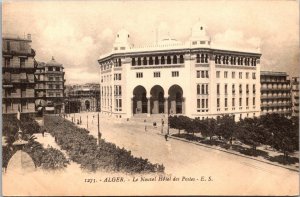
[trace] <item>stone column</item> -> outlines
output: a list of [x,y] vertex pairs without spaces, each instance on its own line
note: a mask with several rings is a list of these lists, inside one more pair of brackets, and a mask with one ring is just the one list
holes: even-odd
[[132,118],[134,114],[133,107],[133,96],[131,99],[131,116]]
[[149,118],[151,114],[150,109],[150,97],[147,97],[147,115]]
[[185,107],[186,101],[185,103],[185,98],[183,96],[182,101],[182,114],[185,114]]
[[164,114],[168,114],[168,97],[164,97]]

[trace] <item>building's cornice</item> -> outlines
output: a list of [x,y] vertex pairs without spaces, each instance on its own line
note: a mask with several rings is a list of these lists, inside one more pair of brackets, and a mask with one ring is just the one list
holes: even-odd
[[198,52],[205,52],[213,54],[225,54],[245,56],[252,56],[261,57],[262,54],[257,52],[251,52],[239,51],[229,50],[210,48],[182,48],[178,49],[164,49],[156,50],[138,51],[134,51],[134,49],[125,51],[121,53],[120,52],[116,53],[111,53],[97,60],[99,64],[108,60],[116,58],[123,58],[130,57],[134,56],[135,57],[151,55],[155,56],[156,55],[180,54],[184,54],[188,53],[190,54],[194,54]]

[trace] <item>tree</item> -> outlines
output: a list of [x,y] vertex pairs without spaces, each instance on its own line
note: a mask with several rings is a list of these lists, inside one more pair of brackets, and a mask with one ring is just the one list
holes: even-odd
[[202,121],[203,127],[202,131],[201,129],[201,134],[206,137],[209,137],[211,142],[213,136],[216,135],[217,125],[217,123],[215,119],[211,118],[212,119],[207,119]]
[[289,119],[285,117],[278,114],[266,114],[268,115],[262,117],[262,119],[265,129],[270,132],[271,136],[269,141],[268,142],[269,145],[275,149],[282,152],[284,156],[286,160],[288,158],[288,154],[294,152],[294,151],[299,149],[299,123],[293,119]]
[[266,142],[266,132],[267,132],[264,128],[260,120],[256,117],[252,118],[246,118],[242,120],[238,123],[238,130],[237,135],[239,140],[248,145],[252,146],[253,150],[256,150],[256,147],[261,144]]
[[236,131],[236,123],[233,117],[228,115],[224,115],[218,120],[217,121],[217,125],[216,134],[223,137],[228,141],[229,139],[231,146],[232,144],[232,139]]

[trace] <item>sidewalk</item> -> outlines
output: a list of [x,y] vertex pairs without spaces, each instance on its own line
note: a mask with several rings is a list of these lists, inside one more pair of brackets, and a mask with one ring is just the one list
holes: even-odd
[[[181,138],[170,135],[169,134],[169,138],[176,139],[174,140],[179,140],[184,142],[191,143],[196,145],[201,146],[212,149],[217,150],[228,153],[242,157],[254,160],[265,163],[276,166],[280,167],[293,171],[299,172],[299,168],[292,166],[286,166],[278,163],[272,162],[269,161],[260,157],[254,157],[248,156],[232,150],[228,149],[227,150],[223,148],[216,146],[211,146],[197,142],[193,141],[191,141]],[[164,134],[156,133],[159,135],[163,135]]]

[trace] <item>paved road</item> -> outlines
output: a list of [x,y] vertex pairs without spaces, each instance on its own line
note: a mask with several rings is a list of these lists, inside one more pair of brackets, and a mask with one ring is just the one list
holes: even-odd
[[[150,125],[148,125],[148,131],[145,132],[144,123],[120,121],[101,117],[100,125],[102,136],[105,140],[114,143],[131,151],[133,155],[149,159],[153,163],[163,163],[166,169],[166,173],[173,177],[178,177],[180,181],[133,182],[131,176],[126,176],[123,174],[115,174],[103,172],[98,172],[93,174],[85,173],[81,171],[78,164],[73,163],[63,172],[45,172],[37,171],[34,175],[24,176],[7,175],[3,176],[4,186],[3,191],[11,195],[25,194],[30,195],[115,195],[156,195],[208,195],[296,195],[300,192],[298,188],[299,182],[299,178],[298,173],[275,166],[238,156],[180,141],[172,139],[166,141],[161,135],[157,135],[157,131],[150,130]],[[102,179],[113,176],[121,176],[126,177],[126,182],[116,183],[106,183],[102,182],[92,183],[85,183],[84,179],[89,178]],[[89,129],[92,135],[97,136],[97,124],[96,115],[89,113]],[[86,118],[87,114],[81,114],[82,123],[81,127],[86,127]],[[153,175],[144,175],[144,177],[153,178]],[[189,178],[195,178],[195,181],[189,181]],[[213,181],[207,181],[210,176]],[[202,176],[206,181],[201,181]],[[76,118],[80,115],[76,114]]]
[[[111,120],[101,117],[100,126],[103,138],[120,146],[132,151],[133,155],[147,158],[154,163],[163,163],[166,168],[166,172],[179,177],[185,176],[198,177],[204,176],[206,177],[210,176],[214,179],[213,184],[217,190],[226,190],[231,192],[240,191],[245,194],[249,192],[252,194],[269,194],[277,191],[283,194],[298,194],[299,177],[298,173],[275,166],[246,158],[237,156],[219,151],[172,139],[166,140],[148,127],[148,131],[145,131],[144,124],[134,122],[118,121]],[[89,114],[89,129],[94,136],[97,137],[97,127],[96,114],[93,119]],[[86,128],[86,115],[82,115],[82,126]]]

